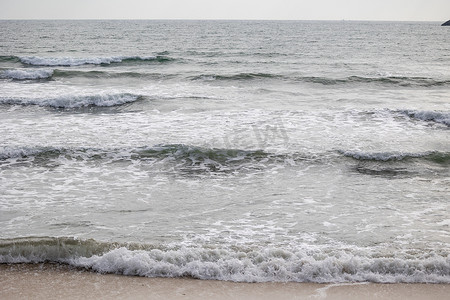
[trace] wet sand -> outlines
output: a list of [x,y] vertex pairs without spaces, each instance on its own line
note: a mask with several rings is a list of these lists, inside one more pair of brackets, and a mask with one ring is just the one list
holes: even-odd
[[12,265],[0,264],[0,299],[133,299],[263,299],[364,299],[449,299],[450,291],[450,284],[375,284],[371,283],[339,284],[290,283],[239,283],[209,280],[199,280],[188,278],[147,278],[95,273],[63,265],[51,264],[16,264]]

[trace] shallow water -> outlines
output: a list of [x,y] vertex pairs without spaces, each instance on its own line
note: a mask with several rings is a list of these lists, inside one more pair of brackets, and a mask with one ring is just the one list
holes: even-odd
[[447,29],[432,23],[202,21],[1,21],[0,44],[0,219],[1,228],[0,257],[1,262],[55,261],[91,268],[98,271],[147,276],[192,276],[197,278],[242,281],[302,281],[325,282],[367,281],[382,282],[450,282],[449,232],[450,132],[450,79]]

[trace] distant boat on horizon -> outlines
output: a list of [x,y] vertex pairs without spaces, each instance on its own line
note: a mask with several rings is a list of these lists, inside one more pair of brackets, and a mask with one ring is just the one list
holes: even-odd
[[450,20],[448,20],[448,21],[442,24],[441,26],[450,26]]

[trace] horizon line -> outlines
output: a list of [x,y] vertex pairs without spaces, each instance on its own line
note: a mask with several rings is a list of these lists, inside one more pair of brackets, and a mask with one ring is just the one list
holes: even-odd
[[305,21],[309,22],[313,21],[322,22],[430,22],[445,22],[448,20],[393,20],[359,19],[263,19],[251,18],[247,19],[229,18],[0,18],[0,21],[289,21]]

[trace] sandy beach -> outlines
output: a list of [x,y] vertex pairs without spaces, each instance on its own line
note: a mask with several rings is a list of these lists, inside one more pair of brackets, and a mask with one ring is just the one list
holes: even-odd
[[444,284],[374,284],[370,283],[340,284],[288,283],[241,283],[183,278],[155,278],[135,277],[95,273],[66,266],[51,264],[16,264],[12,265],[0,264],[0,299],[109,299],[113,298],[130,299],[291,299],[447,299],[450,292],[450,285]]

